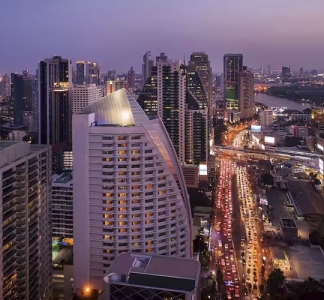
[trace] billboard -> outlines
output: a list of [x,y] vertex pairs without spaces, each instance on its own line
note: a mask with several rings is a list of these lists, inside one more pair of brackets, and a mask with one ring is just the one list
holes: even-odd
[[322,159],[319,159],[319,169],[321,174],[324,175],[324,164]]
[[259,125],[251,125],[251,129],[250,127],[251,132],[261,132],[261,126]]
[[322,145],[318,144],[317,143],[317,148],[321,150],[322,151],[324,151],[324,147]]
[[266,136],[264,138],[264,142],[265,144],[269,144],[274,145],[275,143],[275,138],[274,137]]
[[207,165],[205,164],[200,164],[199,167],[199,176],[207,176],[208,174],[207,169]]

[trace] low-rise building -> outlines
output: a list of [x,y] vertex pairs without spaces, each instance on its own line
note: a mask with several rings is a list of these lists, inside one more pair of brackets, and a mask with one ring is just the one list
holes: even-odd
[[122,300],[135,299],[139,300],[156,299],[156,300],[171,299],[196,300],[200,274],[200,264],[198,260],[167,256],[133,254],[124,252],[118,255],[108,270],[104,278],[104,291],[103,300]]

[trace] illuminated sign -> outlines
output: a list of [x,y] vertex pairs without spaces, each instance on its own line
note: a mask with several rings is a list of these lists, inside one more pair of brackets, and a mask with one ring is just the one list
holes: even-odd
[[199,167],[199,176],[207,176],[208,174],[207,169],[207,165],[205,164],[200,164]]
[[319,159],[319,169],[321,174],[324,175],[324,164],[322,159]]
[[274,145],[275,143],[275,138],[274,137],[266,136],[264,137],[264,141],[267,145],[268,144]]
[[250,127],[251,132],[261,132],[261,126],[259,125],[251,125],[251,129]]
[[324,147],[322,145],[318,144],[317,143],[317,148],[321,150],[322,151],[324,151]]

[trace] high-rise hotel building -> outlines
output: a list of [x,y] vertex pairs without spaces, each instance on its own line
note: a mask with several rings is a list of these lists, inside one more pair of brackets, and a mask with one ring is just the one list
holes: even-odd
[[185,162],[185,120],[186,98],[186,77],[184,67],[181,63],[181,61],[161,61],[157,61],[157,93],[158,115],[162,120],[181,163]]
[[[73,197],[78,200],[74,202],[74,289],[79,294],[85,289],[101,290],[103,286],[103,276],[116,256],[122,252],[147,253],[185,257],[192,257],[192,237],[190,204],[180,164],[165,126],[160,118],[149,119],[138,103],[125,89],[121,89],[86,107],[82,114],[73,114],[73,158],[74,186]],[[175,72],[179,70],[177,65],[165,68],[163,72],[175,77]],[[171,83],[176,84],[178,79]]]
[[0,298],[5,300],[14,299],[52,299],[52,267],[51,214],[51,147],[44,145],[32,145],[26,142],[0,141],[0,203],[1,207],[0,238],[1,243],[0,252],[1,261],[0,268]]
[[96,85],[94,84],[84,84],[80,85],[74,85],[72,89],[72,112],[73,114],[82,113],[83,109],[90,104],[95,102],[99,99],[100,95],[100,91]]

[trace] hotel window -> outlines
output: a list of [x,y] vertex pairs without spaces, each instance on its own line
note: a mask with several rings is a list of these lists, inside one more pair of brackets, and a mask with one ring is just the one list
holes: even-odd
[[140,197],[141,195],[141,193],[132,193],[132,197]]
[[118,217],[118,219],[123,219],[127,218],[127,215],[121,214],[119,214]]
[[114,211],[114,208],[112,207],[105,207],[104,210],[107,211]]
[[133,187],[132,185],[132,190],[136,189],[140,189],[140,186],[136,185],[134,185]]
[[127,162],[127,157],[123,157],[125,158],[118,158],[118,162]]
[[127,226],[127,222],[118,222],[118,225],[121,226]]
[[139,239],[141,237],[138,235],[134,235],[133,234],[132,239]]
[[118,153],[118,155],[126,155],[127,153],[127,151],[125,150],[119,150]]
[[[124,205],[127,204],[127,201],[125,200],[122,200],[118,201],[119,206],[120,205]],[[121,196],[124,197],[126,196]],[[126,194],[125,193],[125,195],[126,195]]]
[[135,161],[140,161],[140,157],[134,157],[130,160]]
[[138,228],[132,228],[132,232],[140,232],[140,229]]
[[153,187],[153,185],[151,184],[147,185],[145,185],[145,189],[152,189]]
[[145,150],[145,153],[152,153],[152,150]]
[[132,176],[139,176],[140,174],[140,172],[136,171],[137,172],[132,172]]
[[[134,143],[130,145],[133,147],[140,147],[141,144],[139,143]],[[139,152],[134,153],[131,154],[136,154],[140,152],[138,151],[140,150],[134,150],[137,151]]]
[[125,168],[126,170],[127,166],[128,165],[118,165],[118,168],[121,169]]
[[102,216],[106,219],[109,219],[113,217],[113,215],[105,214]]
[[142,180],[139,178],[134,178],[136,179],[132,179],[132,182],[140,182]]
[[118,140],[127,140],[127,136],[118,136]]
[[103,196],[106,197],[113,197],[114,195],[114,193],[103,193]]
[[102,140],[113,140],[113,136],[104,136],[103,135]]
[[140,225],[140,221],[134,221],[133,220],[132,225]]
[[115,238],[113,236],[105,235],[104,234],[104,239],[107,240],[112,240]]
[[153,241],[148,241],[147,240],[146,245],[153,245]]
[[136,247],[140,247],[141,243],[137,242],[132,244],[134,245],[132,246]]
[[138,140],[142,137],[140,136],[132,136],[131,139],[134,140]]
[[151,224],[153,224],[153,220],[146,220],[145,223],[146,225]]
[[155,165],[152,164],[145,164],[145,168],[151,168]]
[[139,200],[134,200],[133,199],[132,204],[140,204],[142,202]]
[[161,190],[163,191],[158,191],[158,195],[164,195],[166,193],[165,190]]
[[127,147],[127,144],[125,143],[120,143],[122,144],[118,144],[118,147]]
[[132,218],[140,218],[141,215],[139,214],[134,214],[133,213]]
[[126,176],[127,174],[127,172],[125,172],[121,171],[123,172],[118,172],[118,175],[121,176]]
[[122,207],[118,208],[118,211],[123,212],[127,212],[127,207]]
[[131,154],[140,154],[140,150],[131,150]]
[[126,190],[127,188],[127,186],[121,185],[123,186],[118,186],[118,189],[121,190]]
[[114,222],[105,221],[102,223],[106,226],[110,226],[114,225]]
[[110,162],[114,161],[114,158],[102,158],[103,161]]
[[110,155],[114,154],[114,151],[109,150],[111,151],[106,150],[102,150],[102,154],[106,154]]
[[161,181],[165,180],[167,178],[164,176],[160,177],[158,177],[158,180]]
[[140,165],[132,165],[131,168],[140,168]]
[[110,205],[114,203],[114,201],[110,200],[105,200],[104,199],[103,204],[107,204]]

